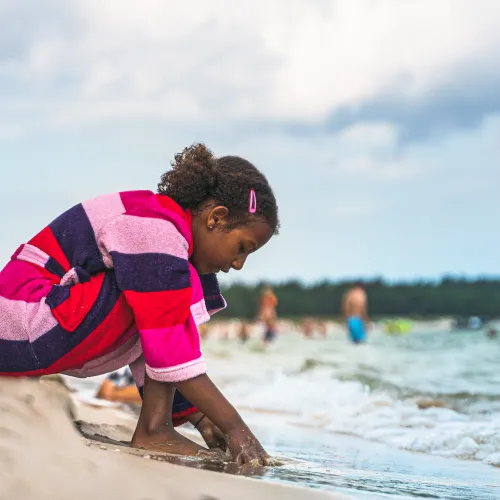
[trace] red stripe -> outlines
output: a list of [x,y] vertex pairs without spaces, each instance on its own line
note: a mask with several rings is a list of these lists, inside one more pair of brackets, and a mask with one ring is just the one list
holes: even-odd
[[199,411],[196,407],[192,407],[188,409],[181,412],[173,413],[172,416],[172,422],[175,427],[179,426],[187,422],[188,421],[186,417],[190,415]]
[[84,340],[77,346],[46,369],[37,370],[25,372],[0,372],[0,376],[15,377],[25,376],[32,377],[63,372],[67,370],[80,368],[86,363],[99,356],[104,352],[109,352],[115,345],[122,335],[133,323],[133,315],[122,294],[110,313],[100,325]]
[[156,198],[161,205],[168,210],[178,214],[182,217],[187,220],[187,215],[186,211],[181,208],[177,203],[168,196],[159,194],[156,194]]
[[51,227],[46,227],[30,240],[28,243],[38,248],[50,256],[60,264],[66,273],[71,268],[70,264],[50,228]]
[[72,332],[79,326],[95,303],[101,289],[105,277],[105,273],[100,273],[91,277],[89,281],[85,283],[77,283],[69,288],[69,297],[59,305],[52,309],[52,313],[62,327],[69,332]]
[[189,316],[192,291],[190,287],[180,290],[153,292],[146,292],[124,291],[127,301],[134,311],[137,325],[139,330],[161,328],[169,327],[185,323]]
[[190,407],[189,409],[183,410],[179,412],[173,412],[172,414],[172,418],[179,419],[177,418],[185,417],[189,415],[198,411],[196,407]]
[[80,368],[86,363],[94,359],[99,356],[104,352],[108,352],[128,329],[133,324],[134,318],[133,314],[126,302],[125,297],[121,295],[111,312],[99,326],[83,341],[71,351],[53,364],[50,368],[51,373],[59,373],[63,371],[76,368]]

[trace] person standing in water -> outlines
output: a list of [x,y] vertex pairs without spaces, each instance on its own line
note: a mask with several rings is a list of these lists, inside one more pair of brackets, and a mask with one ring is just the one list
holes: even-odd
[[364,343],[366,340],[366,332],[369,323],[369,319],[367,309],[367,296],[362,284],[358,282],[354,287],[348,290],[344,295],[342,301],[342,311],[351,341],[356,344]]
[[259,319],[264,322],[266,330],[263,341],[266,343],[270,343],[276,338],[277,316],[276,309],[278,302],[277,298],[273,291],[269,286],[265,286],[262,291],[260,301]]
[[248,341],[250,337],[249,330],[249,326],[247,322],[243,320],[240,325],[240,328],[238,333],[238,337],[239,341],[243,344],[247,342]]

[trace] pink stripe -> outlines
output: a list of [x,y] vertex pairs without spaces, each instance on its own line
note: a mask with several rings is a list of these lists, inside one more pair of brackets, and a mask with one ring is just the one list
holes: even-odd
[[38,303],[31,303],[27,304],[26,313],[26,321],[29,337],[32,342],[39,338],[56,326],[58,323],[56,319],[53,315],[49,306],[45,302],[45,298],[44,298]]
[[82,204],[91,225],[104,261],[105,266],[109,268],[113,268],[113,261],[103,243],[99,238],[101,231],[108,222],[124,213],[125,209],[119,192],[111,194],[105,195],[87,201]]
[[97,236],[106,223],[125,212],[125,208],[123,204],[119,193],[114,193],[101,196],[87,201],[82,204],[96,236]]
[[152,191],[146,190],[137,190],[135,191],[128,191],[120,192],[119,195],[126,212],[130,212],[140,206],[148,205],[151,207],[155,206],[156,198]]
[[0,339],[14,341],[22,341],[29,340],[28,334],[26,330],[26,313],[27,303],[22,301],[12,300],[1,297],[0,300],[0,314],[2,325],[0,329]]
[[45,266],[50,257],[50,256],[41,250],[34,246],[29,244],[24,244],[22,249],[17,256],[17,259],[31,263],[43,267]]
[[124,192],[120,193],[127,214],[132,214],[140,217],[166,219],[167,218],[172,221],[177,229],[188,242],[191,237],[191,229],[187,224],[185,219],[180,215],[163,207],[158,201],[155,194],[150,191],[136,191],[132,192]]
[[112,258],[106,250],[101,249],[101,252],[103,256],[103,261],[105,266],[109,269],[113,269],[114,267],[113,259]]
[[62,286],[70,285],[74,285],[78,283],[79,282],[79,278],[75,268],[71,268],[61,279],[60,284]]
[[0,315],[2,323],[0,330],[0,339],[17,341],[24,340],[28,340],[33,341],[40,337],[56,326],[57,322],[52,314],[50,309],[45,303],[45,297],[39,303],[28,303],[18,300],[13,300],[0,297]]
[[39,302],[42,297],[46,296],[52,287],[52,283],[49,279],[45,278],[39,270],[32,265],[22,261],[10,261],[0,273],[0,297],[27,302]]
[[199,359],[180,365],[164,369],[152,368],[146,364],[146,371],[149,377],[155,380],[165,382],[179,382],[193,378],[194,378],[207,372],[206,364],[203,358],[201,356]]
[[119,369],[132,363],[139,358],[142,352],[141,344],[138,337],[134,336],[127,341],[127,342],[110,353],[104,356],[95,359],[85,364],[81,369],[65,371],[65,374],[80,378],[85,378],[105,374]]
[[131,215],[125,215],[116,219],[106,226],[100,239],[107,250],[128,254],[155,253],[166,253],[181,258],[187,259],[188,253],[188,243],[173,224],[165,219],[138,217]]
[[[189,227],[184,218],[180,215],[172,211],[168,211],[168,216],[175,226],[177,230],[183,237],[187,242],[191,239],[191,227]],[[167,212],[165,208],[161,207],[165,212]]]
[[199,335],[193,318],[191,314],[185,324],[171,327],[159,328],[140,331],[140,335],[144,354],[147,363],[150,367],[163,369],[170,366],[175,366],[189,362],[201,356]]

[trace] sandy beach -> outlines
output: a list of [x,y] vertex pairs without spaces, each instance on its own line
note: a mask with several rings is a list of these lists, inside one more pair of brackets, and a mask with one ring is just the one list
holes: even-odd
[[[231,499],[276,498],[321,500],[350,498],[344,495],[321,492],[259,481],[249,478],[197,469],[204,466],[199,460],[191,459],[188,467],[177,465],[166,455],[152,454],[130,449],[126,444],[134,428],[134,418],[112,408],[96,408],[83,404],[74,404],[67,389],[61,384],[52,380],[0,379],[0,498],[24,500],[50,500],[99,498],[123,500],[206,499]],[[173,459],[178,464],[187,464],[189,460]],[[79,428],[86,436],[79,433]]]

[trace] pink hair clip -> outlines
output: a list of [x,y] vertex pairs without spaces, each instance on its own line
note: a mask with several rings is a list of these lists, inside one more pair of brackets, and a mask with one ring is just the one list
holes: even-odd
[[257,206],[256,197],[254,189],[251,189],[250,192],[249,203],[249,207],[248,209],[249,213],[253,213],[252,214],[256,212]]

